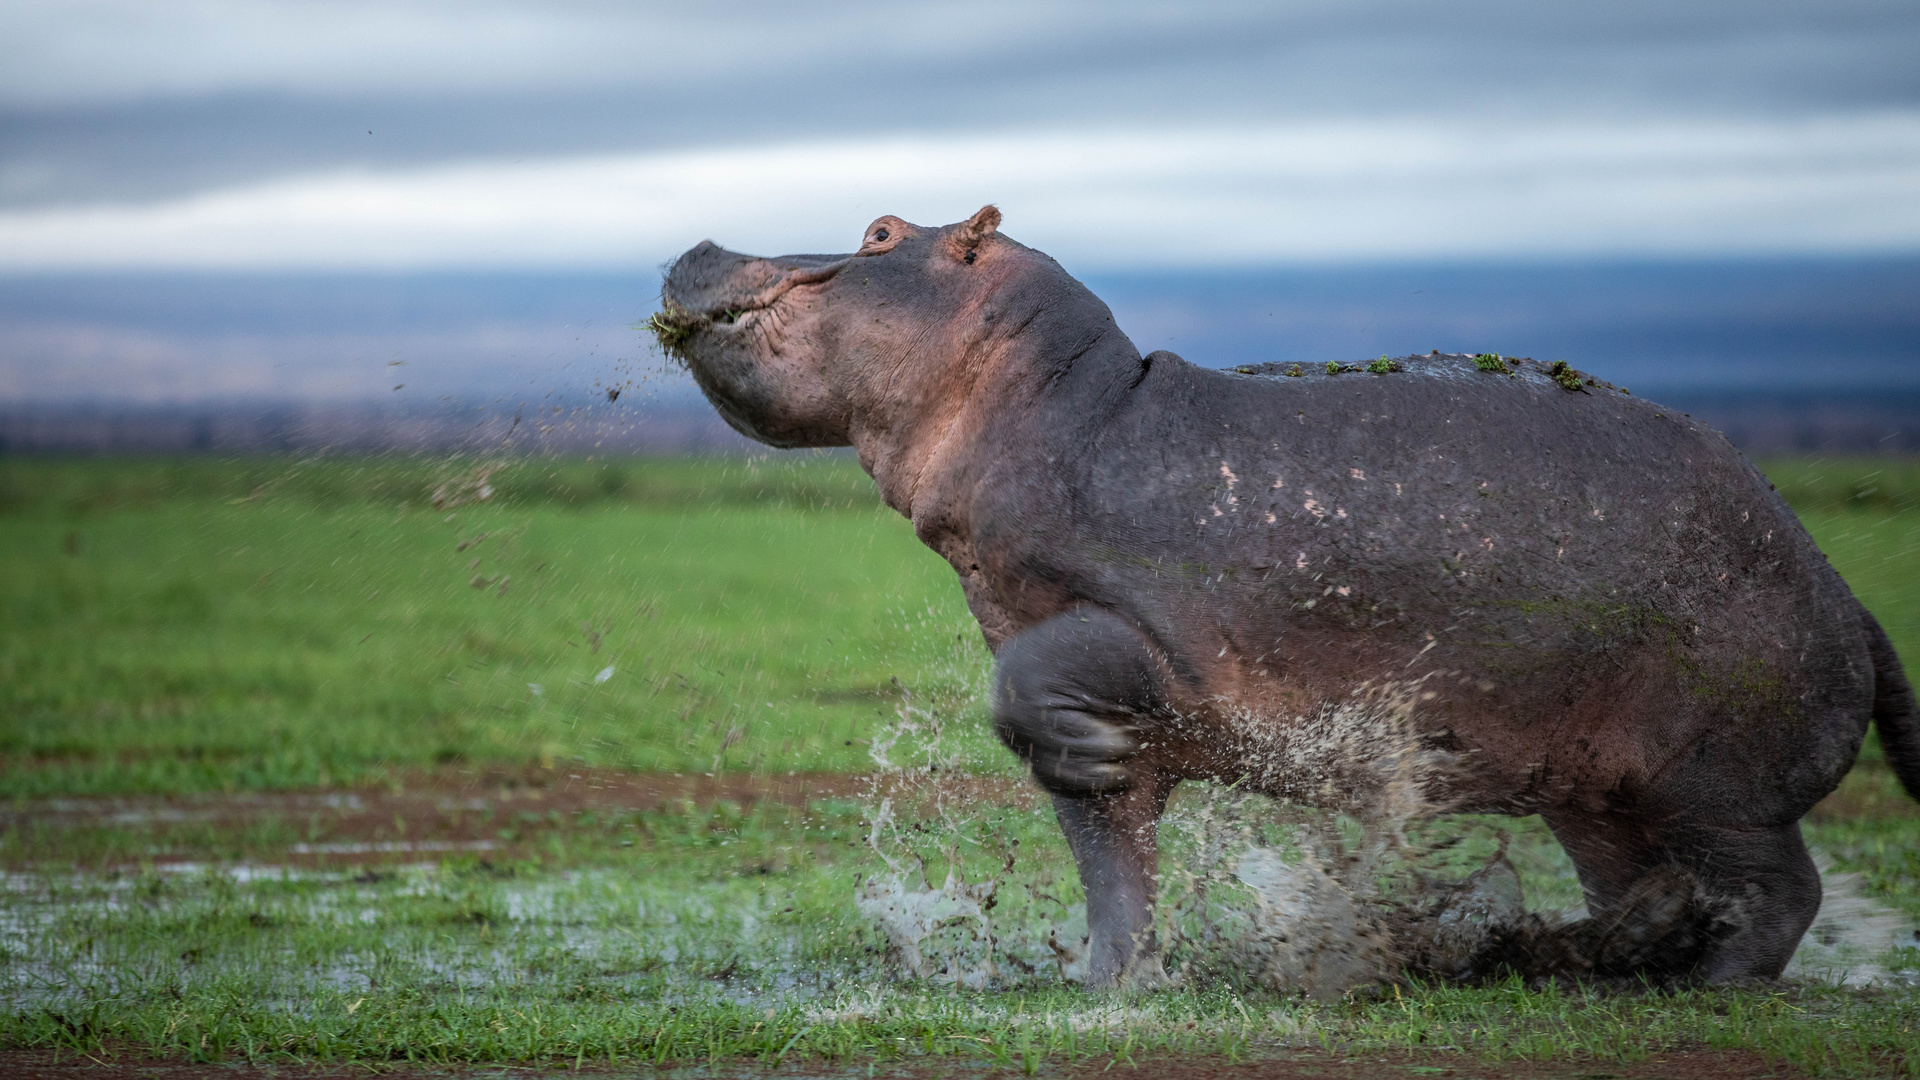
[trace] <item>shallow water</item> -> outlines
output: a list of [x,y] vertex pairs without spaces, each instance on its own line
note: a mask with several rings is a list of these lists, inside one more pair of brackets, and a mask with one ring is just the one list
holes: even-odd
[[[1043,799],[1014,798],[947,749],[945,713],[904,697],[896,727],[873,743],[874,773],[854,787],[859,825],[845,805],[778,826],[760,839],[696,829],[670,846],[564,870],[453,859],[319,869],[294,863],[178,860],[127,872],[0,872],[0,1007],[31,1010],[104,995],[176,993],[223,985],[298,1012],[330,1007],[343,996],[399,985],[449,993],[558,990],[583,999],[734,1002],[764,1007],[804,1006],[828,1017],[885,1008],[912,984],[1011,990],[1057,986],[1084,976],[1085,918],[1076,875]],[[1303,809],[1218,785],[1193,784],[1179,790],[1162,827],[1162,898],[1156,922],[1160,964],[1171,984],[1245,986],[1331,999],[1398,977],[1408,942],[1386,913],[1445,893],[1430,909],[1422,949],[1465,954],[1521,911],[1578,919],[1581,894],[1570,863],[1539,819],[1380,817]],[[1788,971],[1793,979],[1858,987],[1920,982],[1913,920],[1869,898],[1860,876],[1828,872],[1826,905]],[[301,840],[287,854],[362,857],[492,852],[492,840]],[[1421,772],[1400,757],[1380,784],[1417,783]],[[1098,1008],[1071,1022],[1105,1026],[1116,1016]],[[57,812],[78,819],[91,812],[77,800]],[[1404,790],[1381,805],[1417,807]],[[196,809],[223,820],[233,813],[209,803]],[[359,797],[332,804],[360,813]]]

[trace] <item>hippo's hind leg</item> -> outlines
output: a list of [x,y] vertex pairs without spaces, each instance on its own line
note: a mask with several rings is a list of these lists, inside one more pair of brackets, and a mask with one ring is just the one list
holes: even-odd
[[[1548,820],[1579,871],[1591,915],[1603,932],[1597,962],[1602,974],[1677,977],[1711,983],[1779,977],[1817,913],[1822,897],[1821,879],[1802,841],[1798,825],[1715,826],[1649,814],[1574,816]],[[1633,964],[1633,969],[1609,970],[1608,956]],[[1689,896],[1653,896],[1647,890],[1684,891]],[[1691,902],[1695,887],[1708,901],[1705,907]],[[1687,872],[1677,877],[1668,872],[1677,867]]]
[[1685,827],[1673,837],[1676,860],[1694,870],[1709,893],[1737,903],[1738,930],[1710,943],[1696,970],[1696,977],[1708,982],[1779,978],[1817,914],[1823,897],[1819,871],[1805,848],[1798,823],[1767,827],[1722,827],[1699,825]]
[[1150,646],[1131,625],[1097,608],[1079,608],[1027,629],[1003,645],[996,660],[994,724],[1002,740],[1028,763],[1036,780],[1053,795],[1057,814],[1075,858],[1086,894],[1089,934],[1088,985],[1106,987],[1125,981],[1151,952],[1149,939],[1157,875],[1156,823],[1176,779],[1138,760],[1140,723],[1162,710],[1159,668]]

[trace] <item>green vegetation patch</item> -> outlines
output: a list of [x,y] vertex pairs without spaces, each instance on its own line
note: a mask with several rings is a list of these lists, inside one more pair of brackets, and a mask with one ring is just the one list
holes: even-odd
[[1555,360],[1546,372],[1548,376],[1565,390],[1584,392],[1585,385],[1592,381],[1574,369],[1563,360]]
[[[858,770],[866,765],[864,743],[903,685],[972,719],[975,768],[1010,775],[1011,763],[979,722],[989,659],[949,567],[922,546],[849,457],[799,454],[760,459],[526,460],[297,459],[76,461],[0,459],[0,794],[66,794],[275,788],[366,782],[409,768],[543,763],[674,772]],[[1765,469],[1906,657],[1920,652],[1920,466],[1888,460],[1768,461]]]
[[[0,462],[0,793],[160,792],[361,783],[393,770],[454,763],[560,762],[670,772],[859,769],[870,724],[887,712],[897,679],[929,699],[974,700],[990,659],[948,566],[916,541],[909,523],[878,503],[870,480],[846,457],[797,455],[791,458],[582,462],[246,461]],[[1008,766],[984,752],[982,768]]]

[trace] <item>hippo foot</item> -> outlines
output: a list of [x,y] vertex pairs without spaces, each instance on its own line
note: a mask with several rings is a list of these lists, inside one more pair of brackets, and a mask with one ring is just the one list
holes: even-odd
[[1596,977],[1627,976],[1664,982],[1723,983],[1778,979],[1817,914],[1821,900],[1821,878],[1804,846],[1798,825],[1755,826],[1673,821],[1648,831],[1644,818],[1582,817],[1550,821],[1579,872],[1595,922],[1583,951],[1592,961]]
[[1470,984],[1502,979],[1517,974],[1535,984],[1558,980],[1664,986],[1710,981],[1709,964],[1716,953],[1750,929],[1750,920],[1741,901],[1714,895],[1690,869],[1668,863],[1642,874],[1618,905],[1602,916],[1574,919],[1524,912],[1520,904],[1517,876],[1503,857],[1499,857],[1460,884],[1435,886],[1426,903],[1403,908],[1395,918],[1394,936],[1405,952],[1407,972],[1414,975]]
[[1136,948],[1124,969],[1112,974],[1102,981],[1096,982],[1091,971],[1086,985],[1089,989],[1096,989],[1127,995],[1147,993],[1167,985],[1171,980],[1164,967],[1161,954],[1156,943],[1149,942]]

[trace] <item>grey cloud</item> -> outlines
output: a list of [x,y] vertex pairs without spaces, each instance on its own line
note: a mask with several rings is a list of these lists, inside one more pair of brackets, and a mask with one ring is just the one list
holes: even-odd
[[1913,5],[1885,0],[1655,2],[1630,0],[1603,5],[1486,0],[1441,5],[1419,0],[1182,5],[1115,0],[1099,4],[999,2],[793,4],[784,0],[749,0],[723,5],[587,3],[282,2],[190,0],[160,8],[134,0],[16,0],[1,17],[0,98],[15,103],[102,102],[156,94],[187,95],[249,90],[344,96],[447,90],[656,87],[717,72],[728,78],[806,74],[857,84],[865,73],[974,62],[1038,47],[1048,65],[1141,61],[1182,53],[1202,59],[1265,51],[1269,45],[1410,40],[1524,61],[1524,48],[1557,52],[1597,45],[1625,51],[1672,46],[1702,54],[1739,40],[1831,41],[1867,45],[1914,31]]
[[[102,41],[78,19],[25,3],[0,23],[0,125],[0,206],[146,200],[316,169],[401,167],[464,159],[602,153],[876,132],[1395,115],[1582,116],[1738,115],[1906,110],[1920,105],[1920,8],[1908,2],[1574,4],[1479,2],[1443,5],[1394,1],[1197,7],[1144,4],[901,5],[749,3],[687,14],[681,6],[635,9],[627,5],[334,5],[338,26],[258,14],[321,8],[250,5],[244,20],[220,3],[189,7],[197,16],[146,26],[147,37]],[[232,35],[213,34],[223,16],[233,19]]]

